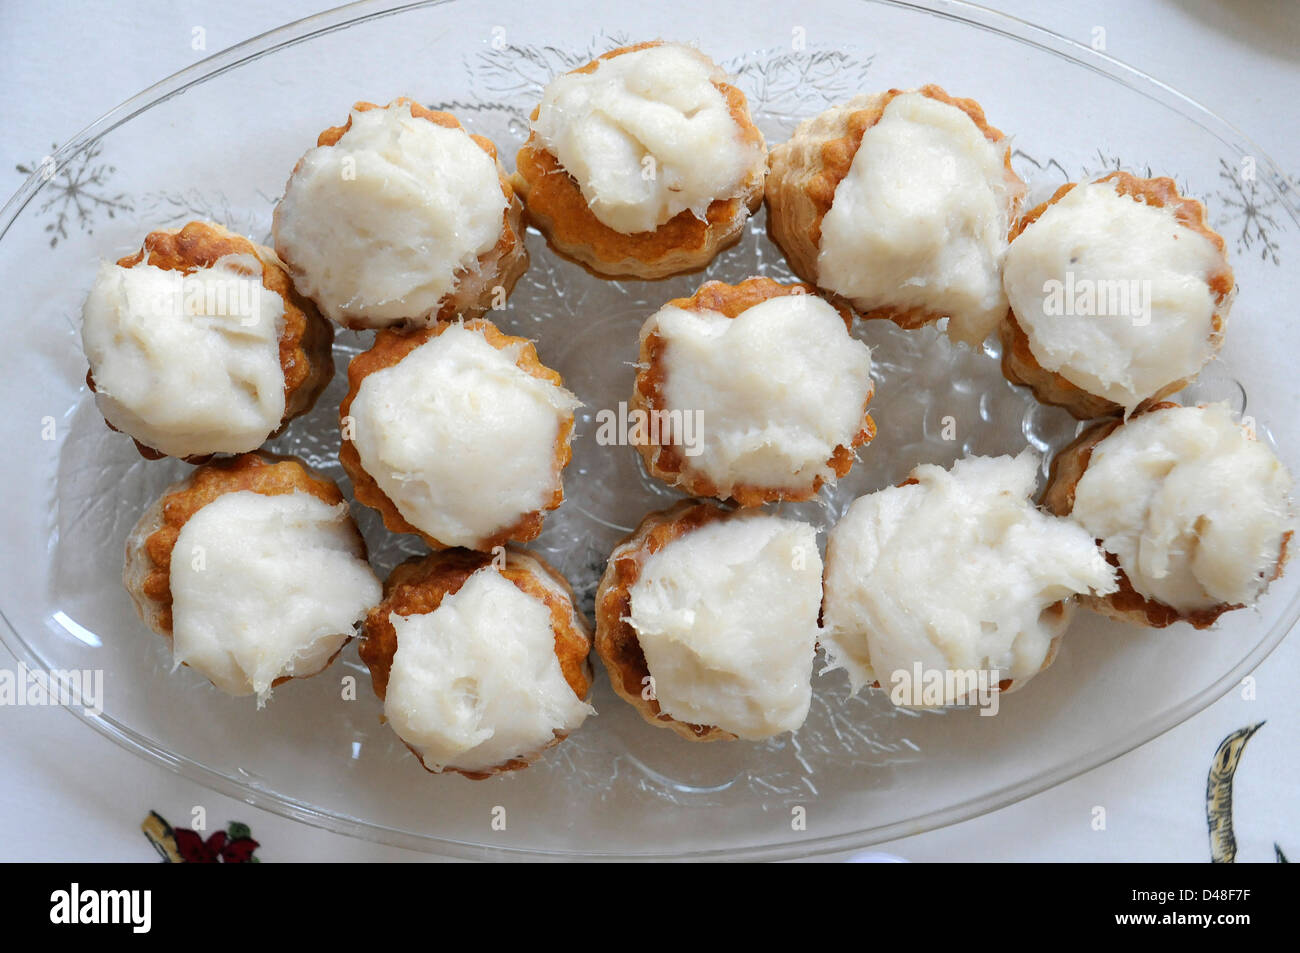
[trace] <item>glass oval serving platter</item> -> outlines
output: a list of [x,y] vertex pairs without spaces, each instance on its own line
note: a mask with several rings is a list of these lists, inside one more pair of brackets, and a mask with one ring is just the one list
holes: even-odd
[[[850,698],[842,673],[816,677],[812,712],[801,731],[766,743],[691,744],[642,723],[597,674],[596,717],[530,769],[480,782],[425,773],[386,726],[353,642],[325,674],[281,686],[265,709],[220,694],[189,669],[173,670],[167,643],[144,629],[120,583],[124,537],[147,504],[188,466],[141,460],[128,439],[106,429],[87,391],[78,331],[80,306],[98,261],[133,252],[149,229],[209,218],[265,242],[273,206],[296,159],[358,99],[385,102],[402,94],[453,113],[496,142],[508,167],[525,135],[527,116],[548,78],[620,43],[656,37],[696,43],[736,76],[770,144],[784,140],[798,121],[859,92],[934,83],[983,103],[991,122],[1014,137],[1016,167],[1039,201],[1062,183],[1117,168],[1175,177],[1184,193],[1205,199],[1213,226],[1225,236],[1240,288],[1222,355],[1183,398],[1229,400],[1300,473],[1294,354],[1300,353],[1298,204],[1274,165],[1232,127],[1172,90],[1086,48],[1018,21],[959,3],[909,4],[836,0],[802,8],[788,21],[756,17],[746,2],[698,4],[496,0],[492,3],[358,4],[295,23],[207,59],[123,104],[55,153],[7,204],[0,219],[0,283],[7,289],[3,437],[13,479],[6,488],[0,595],[5,643],[32,669],[103,671],[103,713],[76,715],[123,746],[219,791],[291,818],[378,841],[454,856],[783,857],[861,846],[955,822],[1024,798],[1140,745],[1206,707],[1266,657],[1300,615],[1300,570],[1277,580],[1256,610],[1232,612],[1213,630],[1141,630],[1080,613],[1054,666],[983,718],[973,709],[918,713],[895,709],[881,693]],[[531,265],[505,309],[490,315],[504,330],[536,339],[541,356],[583,400],[564,502],[534,545],[569,577],[588,607],[607,552],[645,512],[668,505],[676,495],[646,478],[633,448],[598,445],[594,415],[628,397],[639,324],[666,299],[691,293],[703,280],[791,276],[759,213],[744,238],[701,274],[654,282],[603,282],[553,254],[530,232]],[[898,482],[919,462],[948,464],[965,453],[1015,453],[1029,444],[1047,455],[1075,435],[1076,422],[1003,381],[992,341],[977,351],[953,346],[934,329],[906,333],[885,322],[859,322],[855,332],[875,348],[877,437],[845,480],[814,503],[783,508],[826,529],[856,495]],[[313,412],[271,443],[340,479],[336,412],[347,362],[369,339],[343,332],[335,345],[339,373]],[[353,505],[381,575],[421,544],[385,533],[371,511]]]

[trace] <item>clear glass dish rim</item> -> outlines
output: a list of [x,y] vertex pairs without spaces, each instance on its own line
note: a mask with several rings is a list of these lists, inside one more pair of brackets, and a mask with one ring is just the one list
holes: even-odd
[[[610,852],[583,849],[547,850],[490,846],[409,832],[318,808],[280,793],[251,785],[165,748],[105,715],[91,716],[72,705],[68,711],[122,748],[214,791],[272,813],[325,830],[391,846],[463,859],[728,860],[780,860],[859,848],[947,826],[1006,807],[1101,766],[1149,742],[1204,710],[1252,671],[1277,647],[1300,617],[1300,593],[1287,604],[1266,636],[1224,677],[1191,698],[1144,721],[1128,733],[1073,760],[975,798],[910,819],[839,834],[744,847]],[[1110,56],[1024,20],[961,0],[858,0],[938,16],[1024,43],[1099,73],[1175,111],[1235,149],[1244,144],[1273,182],[1284,181],[1277,165],[1242,132],[1210,110],[1166,84]],[[453,0],[418,0],[396,4],[388,0],[360,0],[273,29],[206,58],[154,84],[90,124],[50,156],[57,165],[137,115],[196,85],[288,46],[365,22],[415,9],[445,5]],[[0,209],[0,242],[44,182],[37,170]],[[0,608],[0,638],[19,661],[39,669],[42,659]],[[1300,203],[1278,192],[1289,219],[1300,229]]]

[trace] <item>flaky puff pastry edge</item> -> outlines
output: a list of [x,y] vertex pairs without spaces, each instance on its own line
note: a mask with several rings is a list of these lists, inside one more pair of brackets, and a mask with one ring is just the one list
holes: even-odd
[[[348,367],[349,388],[339,407],[340,426],[343,434],[338,459],[352,482],[355,500],[379,512],[386,528],[392,532],[417,534],[434,550],[454,548],[410,523],[364,467],[347,427],[351,407],[365,378],[375,372],[395,365],[415,349],[458,323],[445,322],[429,327],[408,331],[385,329],[379,331],[372,346],[354,357]],[[489,551],[508,542],[526,542],[541,534],[545,512],[558,508],[564,500],[562,473],[572,458],[571,440],[573,433],[575,416],[571,411],[560,425],[555,442],[554,489],[543,507],[521,515],[515,522],[499,529],[470,548],[481,551]],[[563,380],[560,374],[541,363],[533,343],[525,338],[506,335],[484,317],[462,322],[466,329],[481,330],[488,343],[500,351],[515,343],[521,346],[516,366],[534,377],[562,387]]]
[[[294,457],[275,455],[260,451],[219,460],[199,466],[185,478],[169,486],[142,515],[126,540],[123,583],[141,619],[153,631],[171,642],[173,625],[170,568],[179,534],[190,517],[224,494],[249,490],[269,497],[302,491],[332,506],[346,501],[336,484]],[[352,524],[362,560],[367,556],[365,540]],[[271,683],[273,688],[292,678],[284,675]],[[329,668],[338,652],[321,669]]]
[[[335,373],[332,355],[333,325],[321,315],[311,301],[297,293],[285,265],[271,248],[265,247],[212,222],[193,221],[178,229],[160,229],[147,234],[140,250],[115,262],[126,269],[144,263],[165,270],[189,274],[197,269],[210,267],[226,255],[253,255],[261,265],[261,284],[281,298],[284,305],[284,326],[278,339],[279,361],[284,377],[285,412],[277,429],[268,436],[269,441],[284,431],[291,420],[309,412]],[[169,456],[132,438],[140,455],[151,461]],[[217,454],[200,454],[183,457],[186,463],[203,464]],[[86,383],[93,394],[96,390],[92,369],[87,371]],[[119,429],[105,421],[110,430]]]
[[[576,182],[533,132],[517,154],[513,185],[524,198],[528,222],[538,228],[558,254],[576,261],[601,278],[634,278],[652,280],[699,270],[708,265],[721,251],[738,241],[748,220],[762,202],[767,166],[767,150],[762,134],[754,124],[743,92],[726,82],[713,81],[724,97],[743,140],[758,146],[760,154],[735,196],[716,199],[709,206],[703,221],[686,209],[652,231],[624,235],[597,220]],[[571,72],[586,73],[594,71],[602,61],[662,44],[659,40],[616,48]],[[536,120],[540,107],[534,109],[530,118]]]
[[[679,445],[635,444],[649,474],[663,482],[696,497],[734,500],[740,507],[754,507],[770,502],[808,500],[815,496],[826,480],[819,474],[803,485],[778,487],[737,483],[728,494],[701,471],[694,469]],[[815,293],[814,289],[804,284],[783,285],[766,277],[752,277],[735,285],[714,281],[707,282],[691,297],[670,300],[667,304],[689,311],[712,311],[733,319],[758,304],[776,297]],[[657,331],[642,329],[638,365],[630,408],[650,412],[663,409],[663,391],[666,381],[664,356],[667,346]],[[845,476],[854,464],[856,449],[869,443],[876,435],[875,424],[867,409],[874,394],[874,383],[864,403],[861,427],[848,444],[837,446],[826,464],[838,478]],[[852,315],[846,304],[831,302],[847,326],[851,328]]]
[[[848,174],[864,134],[882,118],[885,108],[898,96],[913,91],[961,110],[972,120],[989,142],[1004,148],[1005,179],[1011,186],[1012,201],[1007,209],[1009,232],[1014,228],[1026,187],[1011,166],[1011,151],[1002,132],[988,123],[981,105],[973,99],[952,97],[938,85],[928,84],[916,90],[892,89],[870,97],[859,108],[834,107],[801,124],[791,139],[771,149],[765,194],[768,233],[785,255],[793,271],[803,281],[820,287],[818,261],[823,220],[833,202],[836,189]],[[935,322],[947,315],[922,308],[882,307],[859,313],[865,319],[887,319],[908,330]]]
[[[482,315],[495,305],[503,303],[528,267],[529,259],[523,239],[523,206],[499,158],[495,144],[488,137],[469,133],[471,140],[489,156],[495,164],[500,185],[507,202],[501,235],[493,247],[478,257],[473,268],[457,270],[452,288],[439,302],[436,309],[406,316],[403,321],[378,325],[361,315],[336,320],[343,327],[358,331],[395,326],[424,326],[457,318],[471,319]],[[409,106],[413,117],[423,119],[448,129],[463,130],[463,124],[449,112],[430,110],[406,97],[399,97],[385,106],[363,101],[354,104],[353,111],[359,112],[405,106]],[[334,146],[352,126],[352,118],[350,114],[345,124],[328,128],[318,136],[317,147]],[[278,205],[274,214],[277,232],[281,212]],[[282,255],[291,274],[295,269],[289,258]],[[289,178],[298,173],[302,163],[300,158]],[[317,301],[323,314],[329,309]]]
[[[1103,549],[1108,562],[1114,567],[1119,588],[1116,592],[1105,596],[1085,594],[1078,597],[1081,605],[1108,618],[1153,628],[1163,628],[1181,620],[1198,629],[1208,629],[1226,612],[1245,607],[1241,604],[1223,604],[1190,611],[1182,611],[1137,593],[1116,556]],[[1123,421],[1115,418],[1096,422],[1056,454],[1051,463],[1048,480],[1041,495],[1044,508],[1058,516],[1069,517],[1073,509],[1078,484],[1088,467],[1093,452],[1099,444],[1123,425]],[[1286,564],[1292,532],[1287,532],[1283,538],[1278,560],[1269,582],[1280,577]],[[1170,400],[1148,405],[1143,414],[1182,406]]]
[[[1123,407],[1105,398],[1089,393],[1060,374],[1043,368],[1032,353],[1027,336],[1010,308],[997,329],[1002,349],[1001,365],[1004,376],[1014,384],[1030,387],[1039,402],[1061,407],[1078,419],[1087,420],[1124,413]],[[1175,182],[1169,178],[1139,178],[1122,171],[1115,171],[1095,181],[1113,183],[1117,193],[1158,208],[1172,207],[1178,223],[1210,240],[1222,257],[1221,267],[1206,278],[1216,302],[1211,335],[1212,349],[1215,353],[1221,345],[1224,329],[1234,290],[1233,272],[1227,261],[1225,240],[1208,226],[1205,207],[1200,201],[1180,196]],[[1027,212],[1016,225],[1011,236],[1013,241],[1038,219],[1051,206],[1068,194],[1079,183],[1068,183],[1059,187],[1050,199]],[[1141,412],[1189,385],[1196,378],[1195,374],[1166,385],[1138,405],[1134,412]]]
[[[429,613],[438,608],[444,598],[457,592],[472,574],[490,566],[526,594],[544,603],[550,613],[555,639],[555,653],[568,686],[581,701],[589,698],[593,675],[589,656],[592,644],[589,624],[577,607],[572,588],[564,577],[538,554],[507,546],[503,551],[504,565],[497,564],[495,555],[456,548],[410,558],[393,569],[384,584],[382,601],[368,613],[362,624],[359,655],[370,670],[374,692],[384,701],[391,668],[398,647],[396,632],[390,620],[391,614],[406,616]],[[406,745],[429,773],[456,773],[476,781],[531,765],[546,750],[562,742],[568,734],[558,731],[550,742],[540,748],[480,772],[449,767],[440,772],[428,766],[414,746]]]

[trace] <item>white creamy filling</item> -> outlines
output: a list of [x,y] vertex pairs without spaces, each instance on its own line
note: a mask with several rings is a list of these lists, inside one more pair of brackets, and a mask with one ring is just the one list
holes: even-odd
[[1286,532],[1293,528],[1290,502],[1291,476],[1266,445],[1247,436],[1224,404],[1206,406],[1170,408],[1139,415],[1120,427],[1094,447],[1086,471],[1079,480],[1071,516],[1116,556],[1137,593],[1186,612],[1218,605],[1253,604],[1274,574]]
[[918,308],[949,316],[948,333],[955,339],[976,345],[994,329],[1007,309],[999,272],[1010,225],[1008,214],[1016,194],[1005,170],[1006,145],[993,145],[962,110],[918,93],[903,93],[887,104],[878,122],[866,131],[845,178],[838,185],[830,208],[823,218],[818,258],[819,284],[850,299],[862,312],[880,308]]
[[1043,612],[1051,605],[1078,593],[1115,591],[1114,573],[1090,535],[1073,522],[1042,513],[1028,500],[1035,487],[1038,457],[1028,450],[1016,457],[966,457],[949,469],[923,464],[911,473],[919,483],[885,489],[856,499],[832,531],[828,543],[822,642],[834,668],[846,669],[854,690],[878,680],[886,690],[919,662],[924,673],[997,671],[999,680],[1028,678],[1039,672],[1060,629],[1060,618]]
[[273,682],[280,677],[302,677],[320,672],[353,632],[355,623],[381,598],[381,587],[363,556],[363,544],[345,504],[331,505],[301,491],[269,497],[249,490],[224,494],[188,518],[175,542],[170,565],[170,587],[173,598],[173,643],[175,664],[188,664],[230,695],[257,694],[260,704],[269,696]]
[[157,268],[143,261],[130,268],[102,262],[83,309],[82,340],[95,384],[97,406],[110,424],[150,447],[175,457],[215,453],[239,453],[257,449],[280,424],[285,411],[284,379],[277,342],[284,326],[284,300],[262,285],[262,265],[254,255],[228,255],[189,274]]
[[[719,313],[666,306],[650,319],[643,334],[656,330],[665,343],[664,411],[696,415],[701,425],[693,446],[684,446],[691,467],[705,474],[725,495],[740,484],[780,487],[808,486],[819,476],[832,482],[835,475],[827,463],[838,445],[848,446],[861,427],[864,409],[871,390],[871,351],[866,345],[850,336],[837,310],[816,295],[792,295],[769,299],[730,319]],[[686,424],[672,438],[684,444]]]
[[494,161],[461,129],[450,129],[411,115],[410,105],[351,113],[352,126],[334,146],[317,147],[306,154],[289,181],[275,217],[276,250],[292,267],[297,290],[312,298],[329,318],[377,327],[429,316],[456,284],[456,271],[476,269],[478,257],[492,249],[501,236],[507,203]]
[[594,72],[561,74],[547,85],[533,127],[544,146],[573,177],[596,218],[610,228],[624,234],[652,231],[686,209],[702,220],[711,201],[736,196],[752,166],[761,159],[759,147],[745,141],[722,93],[712,83],[726,76],[696,49],[676,44],[663,44],[600,61]]
[[455,324],[409,353],[397,364],[365,377],[351,406],[353,440],[362,465],[409,523],[446,544],[473,547],[548,502],[556,486],[556,441],[562,424],[580,404],[566,389],[531,375],[515,366],[522,344],[513,344],[503,350],[493,347],[479,331]]
[[536,752],[551,742],[557,732],[574,731],[595,709],[577,697],[564,678],[555,650],[555,636],[548,607],[489,567],[473,573],[456,593],[446,596],[434,612],[410,616],[389,615],[398,639],[386,693],[385,716],[399,737],[419,752],[428,768],[481,771]]
[[1154,207],[1117,193],[1109,181],[1079,185],[1050,207],[1011,244],[1005,259],[1004,282],[1012,309],[1037,363],[1090,393],[1131,409],[1172,382],[1194,376],[1213,355],[1211,336],[1215,301],[1207,279],[1223,262],[1223,256],[1209,239],[1178,223],[1171,209]]
[[798,728],[806,718],[811,698],[810,680],[817,636],[821,565],[814,528],[805,523],[757,514],[713,522],[678,538],[648,558],[630,592],[630,624],[635,628],[662,710],[681,722],[717,726],[744,739],[761,739]]

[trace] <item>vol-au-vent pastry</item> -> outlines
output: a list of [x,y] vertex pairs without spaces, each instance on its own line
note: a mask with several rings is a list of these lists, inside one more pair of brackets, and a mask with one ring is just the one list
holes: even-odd
[[873,439],[876,427],[866,409],[873,395],[870,348],[849,334],[850,312],[819,297],[807,285],[784,285],[760,276],[734,285],[710,281],[690,298],[672,300],[644,323],[640,335],[640,355],[631,407],[645,414],[645,440],[636,444],[650,474],[694,496],[733,499],[742,506],[755,506],[769,501],[810,499],[822,486],[849,472],[857,449]]
[[531,341],[506,335],[482,318],[467,322],[453,322],[411,332],[381,331],[370,349],[356,356],[348,366],[349,390],[339,407],[342,438],[340,461],[352,481],[356,500],[380,511],[386,527],[393,532],[418,533],[433,549],[455,546],[487,551],[510,540],[526,541],[540,534],[544,512],[558,507],[563,500],[561,472],[570,460],[574,413],[580,402],[564,388],[560,374],[541,364]]
[[200,466],[188,478],[168,488],[141,518],[127,540],[124,583],[146,625],[172,642],[175,663],[196,669],[222,691],[237,696],[256,694],[260,708],[275,686],[288,679],[313,675],[325,668],[353,635],[354,626],[381,597],[381,588],[366,559],[366,546],[336,485],[293,458],[250,453]]
[[333,328],[294,288],[276,253],[214,223],[192,222],[180,229],[150,232],[139,251],[114,263],[102,263],[83,307],[81,337],[89,365],[87,382],[108,425],[132,437],[142,455],[153,460],[167,455],[199,463],[215,454],[236,454],[256,450],[293,418],[307,412],[333,375]]
[[888,318],[909,329],[947,318],[950,338],[976,345],[995,329],[1007,307],[1001,280],[1002,258],[1026,188],[1011,167],[1009,141],[986,121],[982,108],[974,100],[953,98],[936,85],[859,96],[800,124],[789,141],[773,148],[766,188],[770,232],[801,279],[846,299],[867,318]]
[[1119,620],[1161,628],[1181,620],[1201,629],[1210,626],[1226,611],[1253,605],[1283,569],[1294,526],[1290,474],[1269,447],[1242,426],[1224,403],[1185,407],[1164,401],[1123,423],[1114,419],[1094,425],[1055,457],[1043,504],[1056,513],[1069,516],[1097,539],[1119,571],[1119,590],[1082,599],[1084,605]]
[[[1027,450],[1016,457],[965,457],[946,470],[936,465],[918,465],[905,483],[857,498],[830,533],[827,547],[822,642],[832,666],[846,670],[854,692],[871,683],[890,691],[919,668],[928,681],[932,673],[995,673],[1003,693],[1018,688],[1051,663],[1071,616],[1076,594],[1114,592],[1114,572],[1088,532],[1071,521],[1040,512],[1030,500],[1036,481],[1039,457]],[[947,692],[960,681],[944,678],[946,705],[961,701]],[[904,707],[923,707],[929,702],[914,699]]]
[[428,771],[453,771],[474,779],[524,767],[581,725],[595,711],[586,701],[591,686],[590,639],[587,622],[575,607],[572,590],[561,575],[537,555],[510,547],[493,556],[455,548],[408,560],[395,568],[384,585],[383,599],[365,618],[360,655],[370,669],[375,692],[383,701],[386,721]]
[[1005,259],[1004,282],[1011,308],[1000,326],[1004,375],[1014,383],[1030,385],[1039,400],[1062,406],[1081,419],[1133,411],[1185,387],[1218,351],[1235,284],[1222,238],[1208,227],[1203,204],[1180,196],[1171,178],[1142,179],[1117,171],[1095,182],[1062,185],[1050,201],[1030,211],[1019,224]]
[[274,216],[275,248],[291,271],[298,290],[315,301],[322,313],[342,326],[358,330],[404,324],[418,326],[458,316],[470,319],[503,302],[529,263],[522,236],[522,208],[489,139],[467,133],[456,118],[401,98],[383,107],[363,102],[355,105],[345,125],[327,129],[294,168]]
[[821,593],[821,561],[812,525],[751,510],[730,511],[709,503],[685,501],[668,510],[650,514],[612,553],[596,594],[596,646],[616,693],[633,705],[650,724],[671,729],[688,740],[761,739],[798,729],[808,715]]
[[518,154],[514,182],[525,201],[529,217],[555,249],[605,276],[627,276],[650,279],[702,268],[739,237],[748,218],[762,200],[767,154],[763,137],[751,119],[743,92],[728,83],[726,74],[701,51],[683,44],[652,42],[618,48],[550,82],[531,118],[531,135]]

